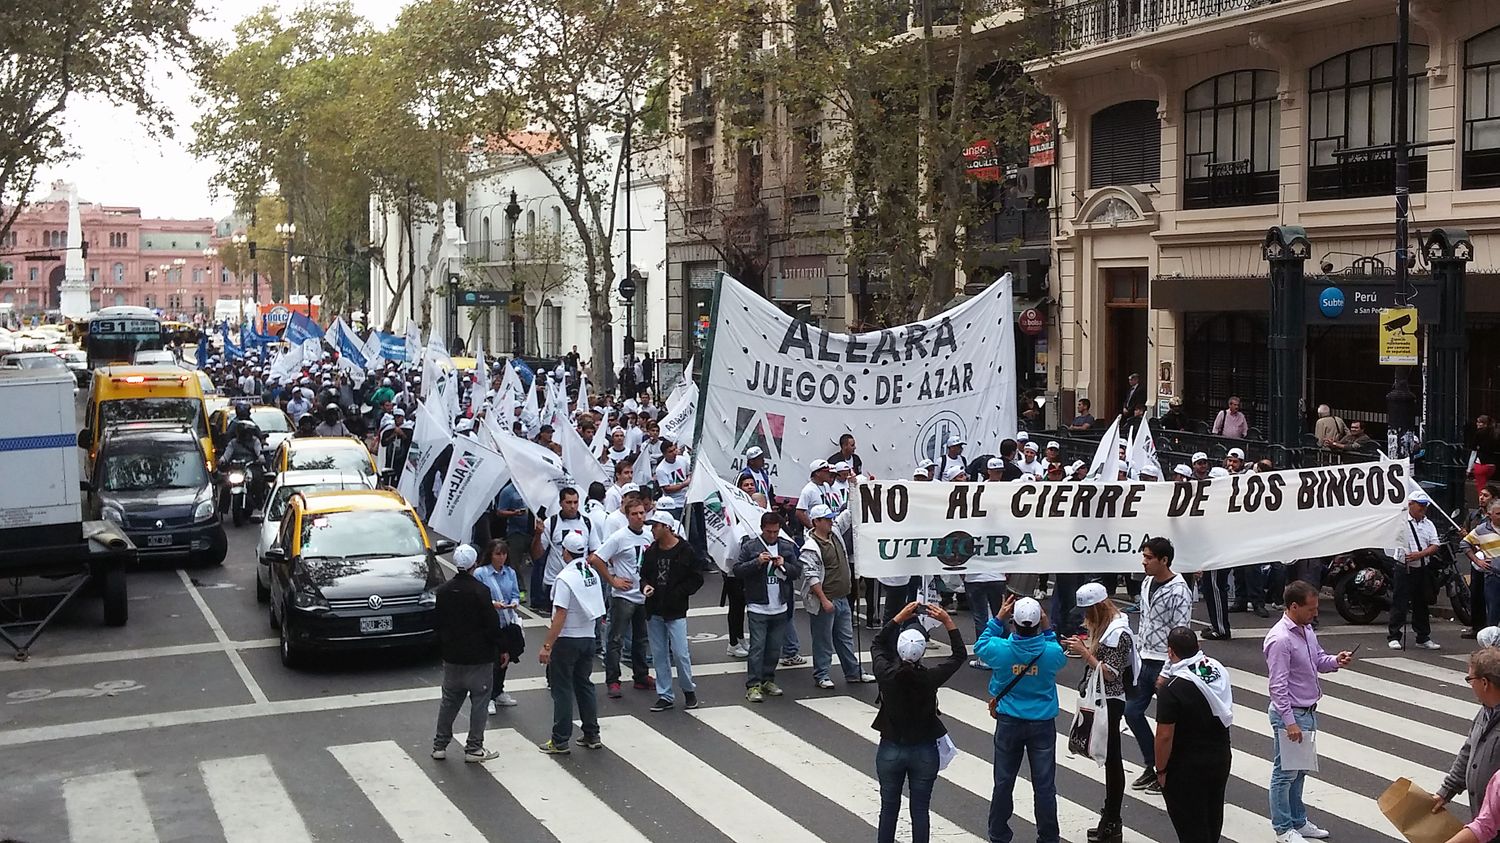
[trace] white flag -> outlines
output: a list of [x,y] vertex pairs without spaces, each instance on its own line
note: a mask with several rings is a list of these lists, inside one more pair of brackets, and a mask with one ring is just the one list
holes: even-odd
[[659,424],[660,435],[664,438],[680,444],[691,442],[694,433],[698,400],[698,386],[690,382],[685,386],[679,386],[674,389],[666,404],[666,412]]
[[314,362],[322,359],[324,355],[324,351],[321,338],[317,337],[309,337],[301,343],[303,363]]
[[299,345],[292,345],[284,352],[280,353],[272,363],[270,368],[269,379],[273,382],[287,383],[294,373],[300,369],[303,363],[303,347]]
[[742,491],[722,481],[705,463],[699,470],[693,472],[687,491],[686,499],[688,503],[703,503],[705,534],[708,554],[723,572],[728,573],[737,557],[741,540],[760,531],[759,519],[764,510]]
[[332,348],[338,349],[342,333],[347,330],[340,314],[329,327],[325,333],[324,338]]
[[1119,446],[1119,434],[1120,420],[1118,416],[1105,433],[1096,450],[1085,479],[1112,482],[1117,480],[1120,467]]
[[478,338],[476,342],[475,357],[475,381],[470,393],[470,405],[484,406],[490,394],[490,378],[482,338]]
[[574,414],[591,411],[592,406],[589,400],[589,386],[586,375],[580,368],[579,375],[577,398],[574,405]]
[[548,513],[557,512],[560,489],[573,484],[561,458],[548,449],[535,443],[512,436],[502,438],[498,444],[511,470],[512,478],[528,508],[534,512],[544,509]]
[[560,411],[553,417],[554,439],[562,446],[564,466],[575,482],[581,498],[585,497],[590,484],[597,481],[607,486],[609,481],[596,455],[590,453],[590,447],[582,438],[575,427],[568,419],[565,411]]
[[442,451],[452,440],[450,421],[445,421],[437,411],[425,402],[418,402],[415,418],[412,439],[398,482],[397,490],[410,504],[420,505],[420,482]]
[[479,422],[478,429],[480,440],[498,451],[500,439],[514,436],[509,428],[502,428],[493,410],[486,412]]
[[488,508],[509,478],[509,471],[501,454],[466,436],[454,439],[453,451],[443,486],[437,496],[433,511],[428,518],[428,525],[440,534],[459,541],[469,541],[473,526]]
[[384,361],[379,333],[372,329],[360,350],[365,357],[367,370],[375,370],[381,367]]
[[651,446],[649,440],[642,439],[636,459],[633,464],[632,478],[635,483],[640,486],[644,487],[654,482],[654,469]]
[[415,321],[409,320],[406,324],[405,335],[406,363],[409,367],[418,365],[421,359],[421,350],[422,346],[419,326]]
[[1151,467],[1155,472],[1154,476],[1159,480],[1165,479],[1157,456],[1157,452],[1147,419],[1142,417],[1134,436],[1129,454],[1129,464],[1132,478],[1138,479],[1142,468]]
[[526,390],[523,399],[520,419],[522,423],[525,436],[529,439],[536,436],[542,423],[541,418],[541,409],[536,390],[543,385],[541,377],[535,377],[531,388]]
[[609,442],[610,418],[612,408],[605,407],[594,436],[590,446],[594,459],[598,460],[608,446]]

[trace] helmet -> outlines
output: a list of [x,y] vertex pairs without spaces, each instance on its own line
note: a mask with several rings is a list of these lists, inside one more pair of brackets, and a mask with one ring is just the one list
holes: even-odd
[[258,439],[260,434],[258,426],[252,421],[246,420],[237,425],[235,435],[238,440],[247,441]]
[[234,407],[236,419],[242,421],[249,421],[251,417],[251,409],[249,403],[244,401],[236,401]]
[[1361,594],[1367,596],[1374,596],[1385,592],[1387,579],[1385,573],[1379,569],[1366,567],[1361,569],[1354,574],[1353,586]]

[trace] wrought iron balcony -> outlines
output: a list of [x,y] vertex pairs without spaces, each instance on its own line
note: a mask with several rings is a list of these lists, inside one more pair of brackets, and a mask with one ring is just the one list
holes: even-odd
[[1050,50],[1055,54],[1122,40],[1168,28],[1268,5],[1278,0],[1084,0],[1056,7],[1048,13]]
[[706,128],[711,129],[714,121],[715,109],[714,91],[710,88],[702,88],[690,92],[684,95],[680,104],[680,123],[685,129]]
[[1213,162],[1214,153],[1198,153],[1187,156],[1188,174],[1185,186],[1184,207],[1189,209],[1230,207],[1274,203],[1278,198],[1279,171],[1258,172],[1252,171],[1252,163],[1249,159],[1224,162]]
[[[1307,196],[1309,200],[1320,200],[1395,195],[1395,155],[1393,146],[1383,145],[1331,152],[1335,163],[1311,165],[1308,172]],[[1409,184],[1411,193],[1426,193],[1427,162],[1426,156],[1413,151],[1409,158]],[[1315,151],[1327,144],[1338,144],[1338,139],[1314,139],[1312,143]]]

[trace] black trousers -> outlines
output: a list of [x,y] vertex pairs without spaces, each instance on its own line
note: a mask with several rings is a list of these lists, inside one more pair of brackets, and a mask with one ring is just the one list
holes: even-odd
[[1232,569],[1219,569],[1200,573],[1200,580],[1211,630],[1217,633],[1227,635],[1231,632],[1229,614],[1228,587]]
[[726,574],[723,578],[721,605],[727,604],[727,621],[730,646],[738,645],[745,637],[745,612],[746,602],[743,579]]
[[1105,769],[1105,799],[1101,814],[1101,826],[1114,822],[1121,822],[1121,810],[1125,786],[1125,775],[1123,765],[1121,739],[1121,723],[1126,703],[1125,699],[1108,699],[1106,703],[1108,716],[1108,736]]
[[882,618],[883,623],[888,623],[909,603],[915,600],[920,581],[919,577],[912,577],[905,586],[887,586],[881,583],[880,587],[884,594]]
[[1393,602],[1389,618],[1388,640],[1402,640],[1409,609],[1411,620],[1411,626],[1418,642],[1429,641],[1431,629],[1429,613],[1431,576],[1425,565],[1413,568],[1398,560],[1393,585]]
[[1163,794],[1167,811],[1180,843],[1219,843],[1222,833],[1226,788],[1230,772],[1230,762],[1226,748],[1225,756],[1221,761],[1178,760],[1175,753],[1170,763]]

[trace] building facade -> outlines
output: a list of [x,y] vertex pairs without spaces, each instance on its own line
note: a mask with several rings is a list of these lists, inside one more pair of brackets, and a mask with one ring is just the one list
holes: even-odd
[[[1467,229],[1475,248],[1467,286],[1471,408],[1493,413],[1500,360],[1485,340],[1500,323],[1500,299],[1491,293],[1500,239],[1500,5],[1470,0],[1439,3],[1413,0],[1408,79],[1396,80],[1394,8],[1376,0],[1145,0],[1087,0],[1054,8],[1049,18],[1052,53],[1027,69],[1056,103],[1058,142],[1054,193],[1060,223],[1054,242],[1061,363],[1049,383],[1067,420],[1075,397],[1090,397],[1101,418],[1121,409],[1130,373],[1139,373],[1155,412],[1179,396],[1188,417],[1206,424],[1232,395],[1242,397],[1254,433],[1266,430],[1269,285],[1260,245],[1272,225],[1304,226],[1313,249],[1307,268],[1310,307],[1302,401],[1309,413],[1323,402],[1345,418],[1383,424],[1392,370],[1377,365],[1376,326],[1363,302],[1393,302],[1395,84],[1405,84],[1410,94],[1412,276],[1423,323],[1438,316],[1419,242],[1434,227]],[[1350,306],[1319,307],[1318,295],[1333,292]]]
[[[169,318],[190,321],[213,314],[216,300],[238,296],[240,280],[223,266],[215,253],[220,240],[214,219],[175,220],[144,217],[140,208],[79,202],[83,237],[88,246],[85,268],[92,308],[131,304],[156,309]],[[68,225],[68,196],[65,184],[55,183],[48,195],[24,207],[0,246],[0,308],[22,318],[58,309],[64,276]]]

